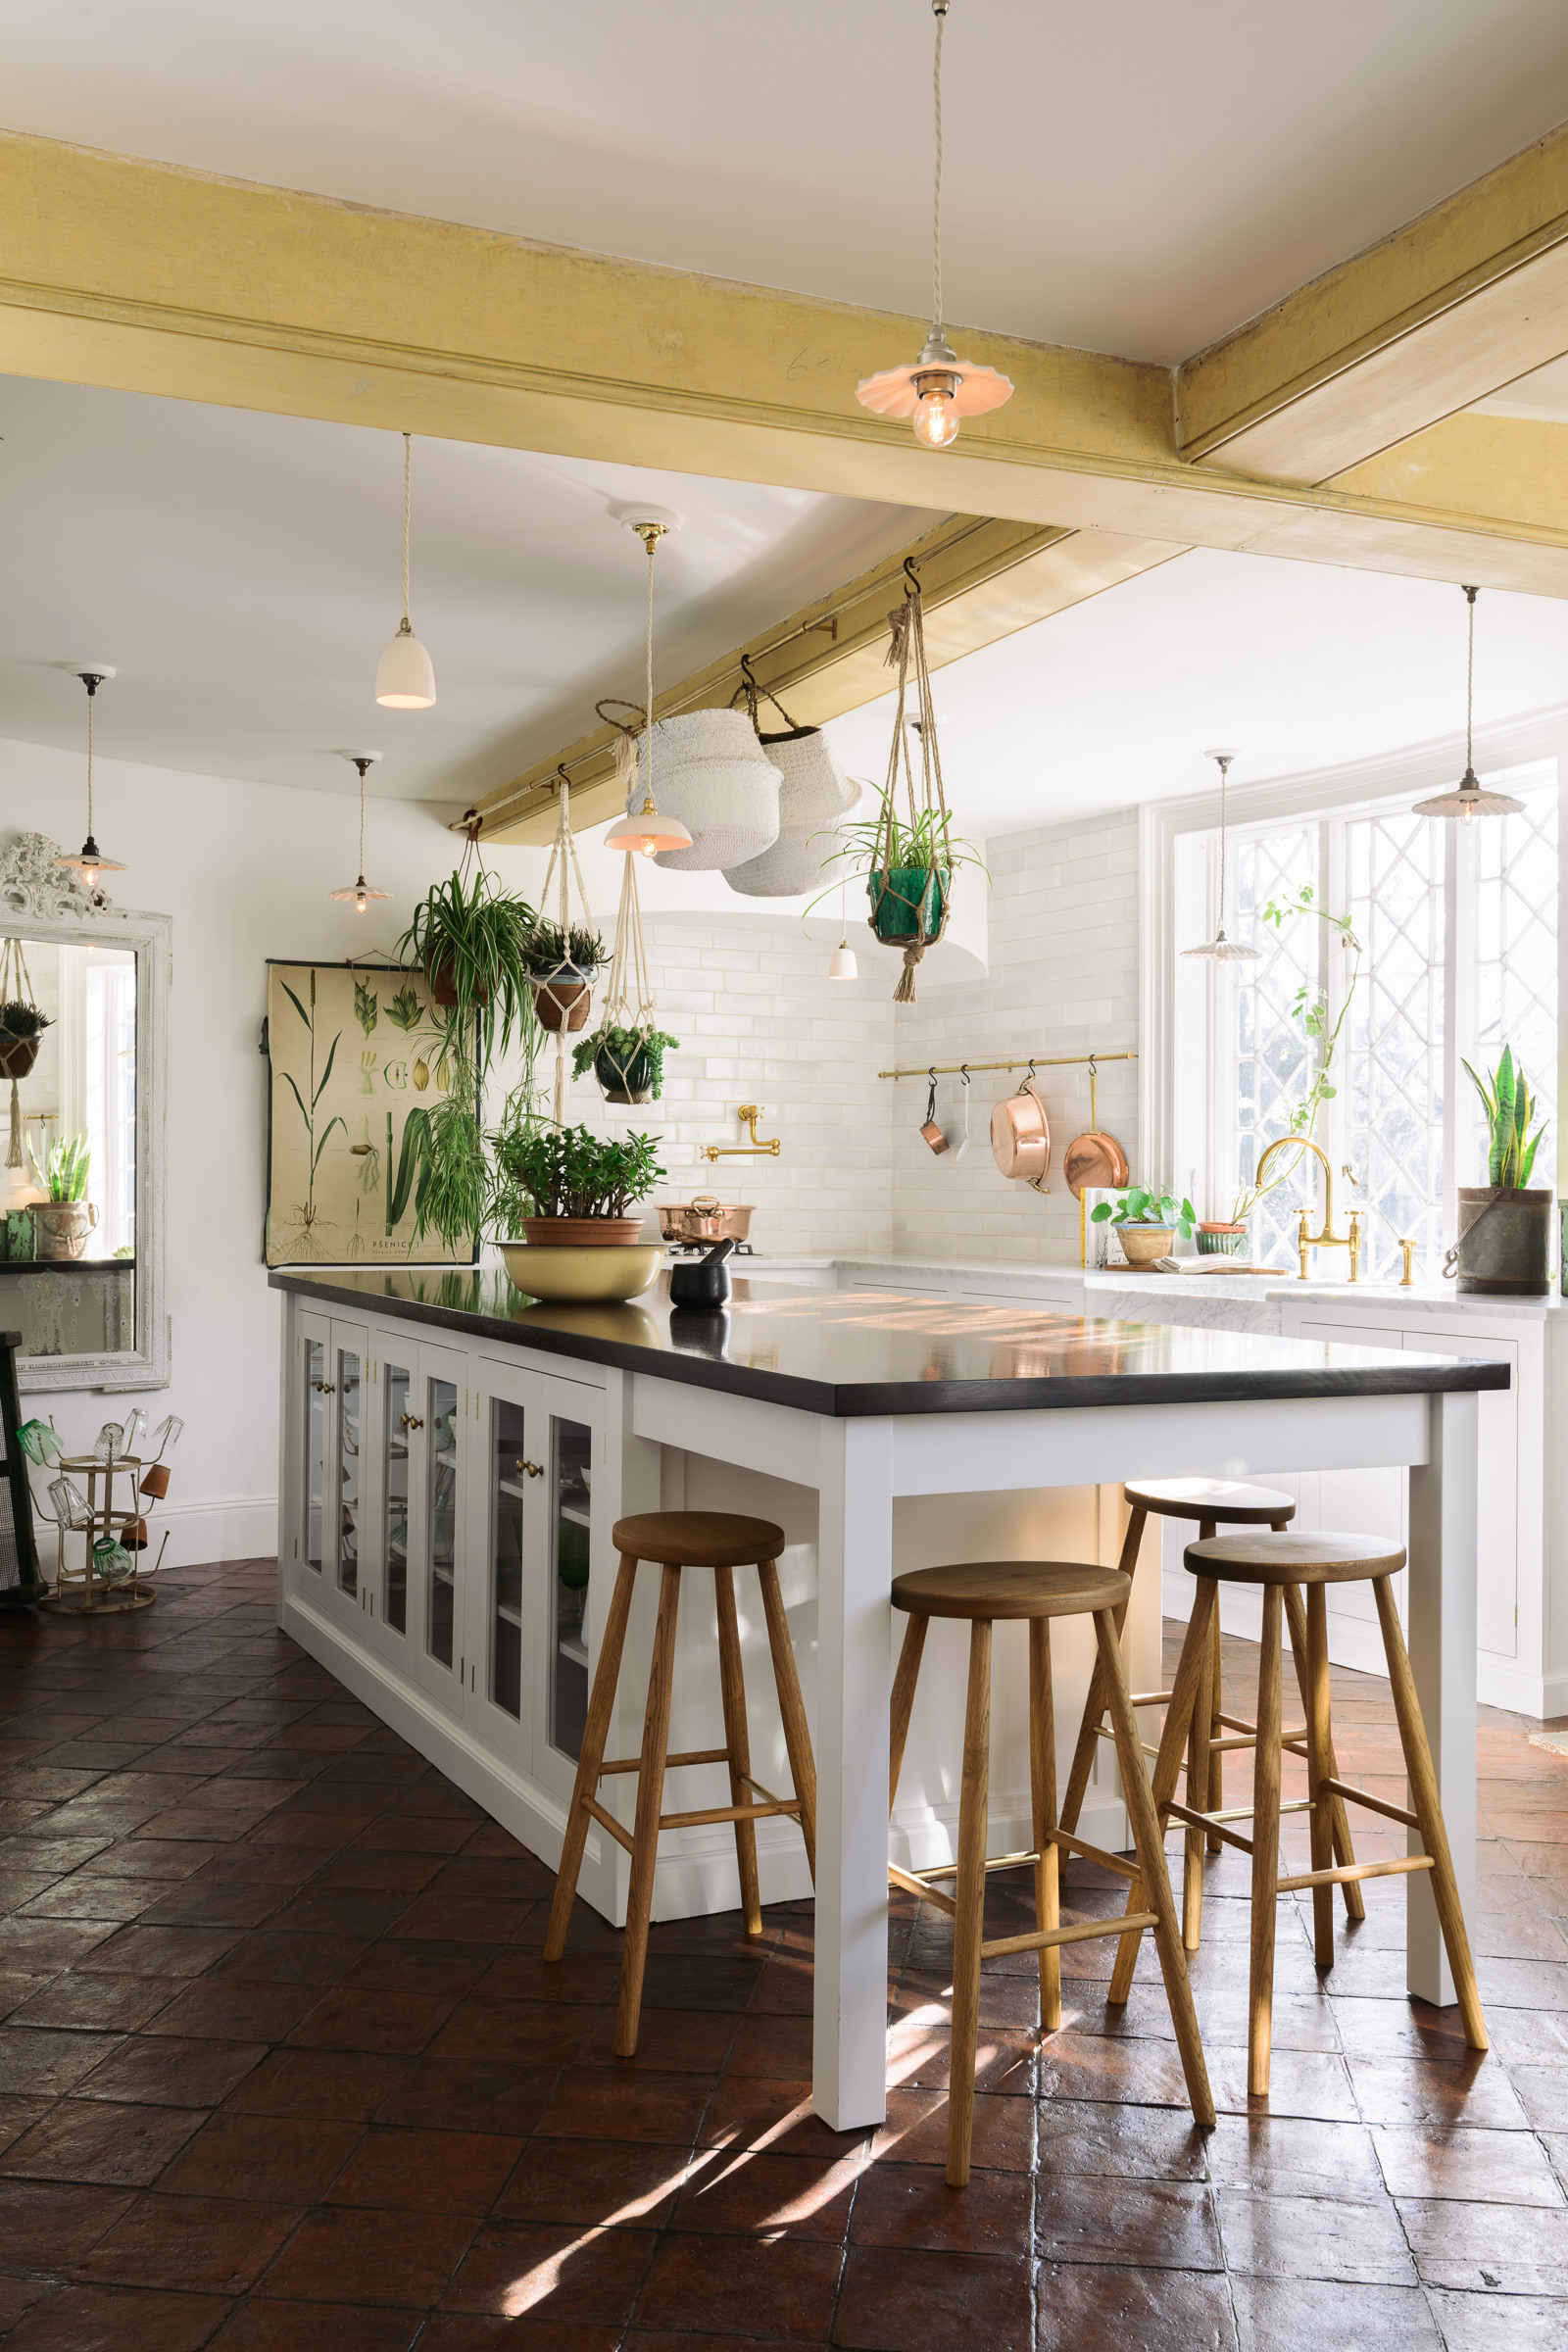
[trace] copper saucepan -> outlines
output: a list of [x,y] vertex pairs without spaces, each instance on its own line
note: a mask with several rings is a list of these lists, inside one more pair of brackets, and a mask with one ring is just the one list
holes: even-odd
[[948,1139],[936,1119],[936,1075],[934,1069],[930,1073],[928,1101],[925,1119],[919,1129],[919,1134],[935,1156],[945,1154],[949,1149]]
[[698,1196],[689,1203],[662,1203],[655,1206],[663,1240],[676,1243],[731,1241],[747,1241],[755,1204],[724,1204],[714,1196]]
[[1043,1189],[1051,1160],[1051,1135],[1045,1106],[1034,1090],[1032,1067],[1016,1093],[994,1105],[991,1120],[991,1144],[997,1166],[1004,1177]]
[[1068,1190],[1080,1200],[1085,1189],[1124,1189],[1130,1181],[1129,1163],[1119,1141],[1098,1128],[1097,1072],[1093,1056],[1089,1063],[1091,1102],[1091,1128],[1068,1144],[1062,1162],[1062,1172]]

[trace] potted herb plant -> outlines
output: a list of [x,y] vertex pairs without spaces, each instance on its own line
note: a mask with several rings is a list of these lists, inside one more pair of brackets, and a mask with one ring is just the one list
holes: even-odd
[[679,1041],[667,1033],[606,1024],[591,1037],[580,1042],[573,1052],[573,1074],[580,1077],[591,1063],[608,1102],[624,1103],[644,1102],[662,1097],[664,1052],[678,1050]]
[[35,1256],[41,1260],[78,1258],[83,1255],[88,1236],[98,1223],[98,1208],[85,1199],[90,1165],[88,1137],[83,1133],[57,1140],[41,1166],[29,1140],[28,1150],[35,1176],[48,1198],[28,1205],[35,1233]]
[[13,999],[0,1005],[0,1079],[22,1080],[30,1074],[41,1047],[44,1031],[52,1023],[35,1005],[26,1000]]
[[1527,1189],[1544,1125],[1535,1124],[1538,1102],[1506,1045],[1497,1064],[1485,1081],[1467,1061],[1463,1065],[1481,1099],[1488,1130],[1488,1185],[1458,1187],[1459,1232],[1454,1257],[1460,1294],[1536,1298],[1548,1292],[1550,1189]]
[[663,1244],[641,1244],[642,1217],[633,1209],[665,1174],[653,1137],[638,1133],[621,1140],[595,1136],[586,1126],[560,1127],[517,1119],[495,1130],[489,1138],[494,1163],[489,1213],[510,1277],[519,1290],[540,1298],[624,1300],[645,1290],[657,1275]]
[[1190,1239],[1198,1219],[1190,1201],[1163,1191],[1134,1185],[1120,1194],[1114,1204],[1108,1200],[1099,1201],[1091,1212],[1092,1222],[1109,1222],[1117,1233],[1130,1265],[1146,1266],[1168,1254],[1176,1233]]
[[579,1031],[588,1020],[594,977],[611,959],[601,935],[583,925],[571,923],[564,932],[559,922],[540,920],[533,928],[525,948],[528,980],[533,993],[534,1010],[542,1027],[550,1031]]

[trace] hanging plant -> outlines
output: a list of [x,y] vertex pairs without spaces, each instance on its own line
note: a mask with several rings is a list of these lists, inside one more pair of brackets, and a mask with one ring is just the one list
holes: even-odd
[[528,942],[537,925],[534,910],[519,895],[506,890],[481,862],[475,827],[470,833],[462,864],[449,878],[431,887],[394,951],[400,961],[413,959],[422,968],[434,1004],[447,1014],[441,1046],[452,1054],[473,1055],[476,1076],[483,1077],[496,1051],[505,1051],[532,1012],[527,956]]
[[578,1044],[573,1053],[573,1073],[581,1077],[591,1064],[606,1099],[615,1102],[642,1102],[662,1097],[664,1052],[678,1050],[679,1040],[662,1031],[609,1025]]
[[583,924],[573,923],[564,929],[559,922],[541,921],[533,932],[527,949],[529,977],[536,1016],[545,1030],[576,1032],[585,1026],[590,1011],[592,986],[597,973],[610,962],[610,953],[598,932]]

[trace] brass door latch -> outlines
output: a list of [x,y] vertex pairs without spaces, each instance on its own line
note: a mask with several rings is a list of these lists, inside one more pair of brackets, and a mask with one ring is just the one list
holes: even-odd
[[754,1103],[739,1105],[737,1116],[748,1128],[751,1139],[749,1146],[721,1147],[712,1144],[703,1148],[703,1156],[714,1163],[720,1156],[753,1154],[778,1156],[781,1149],[780,1138],[761,1140],[757,1136],[757,1123],[765,1106]]

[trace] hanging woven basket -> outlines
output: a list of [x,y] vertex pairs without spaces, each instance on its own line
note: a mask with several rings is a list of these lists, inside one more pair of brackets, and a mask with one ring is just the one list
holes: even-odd
[[[710,710],[674,715],[657,722],[654,786],[658,808],[683,822],[692,836],[691,847],[658,853],[656,863],[676,870],[723,870],[762,854],[778,838],[780,777],[744,713],[727,710]],[[635,812],[647,782],[647,735],[640,746],[638,779],[627,802],[628,813]]]
[[796,897],[814,887],[839,845],[839,824],[859,800],[860,787],[846,776],[823,731],[813,726],[760,736],[761,748],[779,773],[779,831],[776,841],[759,856],[724,870],[730,887],[745,896]]

